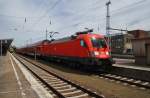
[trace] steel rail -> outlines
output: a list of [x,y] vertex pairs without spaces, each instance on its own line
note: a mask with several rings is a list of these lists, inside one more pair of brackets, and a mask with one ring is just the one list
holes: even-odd
[[[40,66],[36,64],[21,56],[18,56],[21,58],[35,66],[46,72],[51,75],[69,84],[73,86],[74,87],[75,87],[80,90],[87,94],[93,98],[93,97],[98,98],[106,98],[102,95],[98,94],[97,93],[92,91],[89,89],[84,88],[84,87],[72,82],[73,81],[70,81],[61,77],[56,74],[49,71],[50,70],[45,69]],[[18,58],[15,54],[14,57],[15,55],[15,59],[16,57],[21,64],[22,64],[35,76],[45,85],[55,93],[58,97],[62,98],[66,98],[66,97],[54,88],[43,79],[40,77],[25,64],[19,59]]]

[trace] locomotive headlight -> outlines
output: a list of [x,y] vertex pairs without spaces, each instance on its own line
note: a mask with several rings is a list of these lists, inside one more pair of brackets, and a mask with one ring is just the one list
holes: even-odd
[[107,50],[106,55],[109,55],[109,52]]
[[99,55],[99,52],[95,51],[94,54],[95,55]]

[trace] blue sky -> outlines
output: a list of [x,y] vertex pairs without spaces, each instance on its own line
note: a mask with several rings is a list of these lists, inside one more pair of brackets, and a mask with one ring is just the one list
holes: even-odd
[[[59,38],[66,36],[72,35],[75,32],[84,30],[85,27],[90,28],[94,28],[94,32],[97,33],[101,34],[105,34],[106,19],[105,18],[106,12],[106,8],[105,3],[109,0],[0,0],[0,38],[14,38],[14,44],[18,46],[22,46],[27,44],[28,43],[32,43],[38,40],[44,39],[46,29],[49,31],[55,31],[60,32],[59,34],[54,37]],[[111,8],[110,13],[111,11],[111,27],[131,30],[138,29],[150,30],[150,0],[111,0],[112,3],[110,7]],[[111,33],[116,33],[115,31],[111,31]],[[26,21],[25,23],[25,19],[26,17]],[[50,23],[51,20],[51,25]]]

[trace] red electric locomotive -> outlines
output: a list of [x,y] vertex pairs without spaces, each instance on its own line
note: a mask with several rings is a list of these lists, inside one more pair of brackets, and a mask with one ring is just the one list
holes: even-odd
[[45,57],[52,60],[63,61],[74,63],[70,65],[80,68],[86,68],[103,69],[110,68],[112,64],[112,59],[109,53],[110,53],[110,51],[109,47],[106,42],[103,35],[93,34],[89,32],[79,32],[75,34],[77,35],[73,35],[70,37],[65,38],[57,40],[50,41],[46,44],[44,44],[42,43],[37,45],[35,50],[37,54],[43,57]]

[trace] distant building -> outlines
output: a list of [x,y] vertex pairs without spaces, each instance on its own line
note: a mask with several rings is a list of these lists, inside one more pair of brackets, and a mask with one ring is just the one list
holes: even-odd
[[[150,58],[149,58],[150,54],[147,53],[150,53],[150,47],[149,49],[150,41],[150,37],[146,37],[144,38],[138,38],[132,39],[133,47],[133,53],[135,57],[135,63],[139,64],[150,64],[150,63],[148,63],[148,60],[150,62]],[[149,60],[147,59],[148,57],[149,59]]]
[[[132,39],[137,39],[141,38],[150,37],[150,31],[138,30],[131,30],[133,31],[129,31],[125,34],[121,33],[111,34],[110,36],[111,46],[111,50],[113,54],[133,54],[133,49],[132,44],[133,46]],[[107,35],[105,38],[108,39]]]
[[[110,36],[111,42],[111,47],[112,53],[117,54],[133,54],[135,57],[135,63],[144,65],[145,64],[149,64],[150,66],[150,31],[138,30],[131,30],[133,31],[128,31],[127,34],[117,33],[119,34],[114,34]],[[107,41],[108,38],[109,37],[105,37]]]
[[134,38],[144,38],[149,36],[150,38],[150,31],[138,30],[131,30],[133,31],[128,31],[128,34],[132,34]]
[[0,39],[0,55],[5,55],[6,54],[9,47],[13,40],[14,39]]
[[132,30],[134,31],[129,31],[128,33],[133,35],[134,37],[132,40],[133,49],[133,53],[135,57],[135,63],[144,65],[145,64],[150,64],[150,32],[149,31],[139,30]]
[[[114,54],[132,54],[133,53],[132,50],[132,46],[131,39],[134,37],[130,34],[116,33],[118,34],[114,34],[110,35],[111,47],[111,52]],[[105,37],[107,41],[108,38],[109,37]]]

